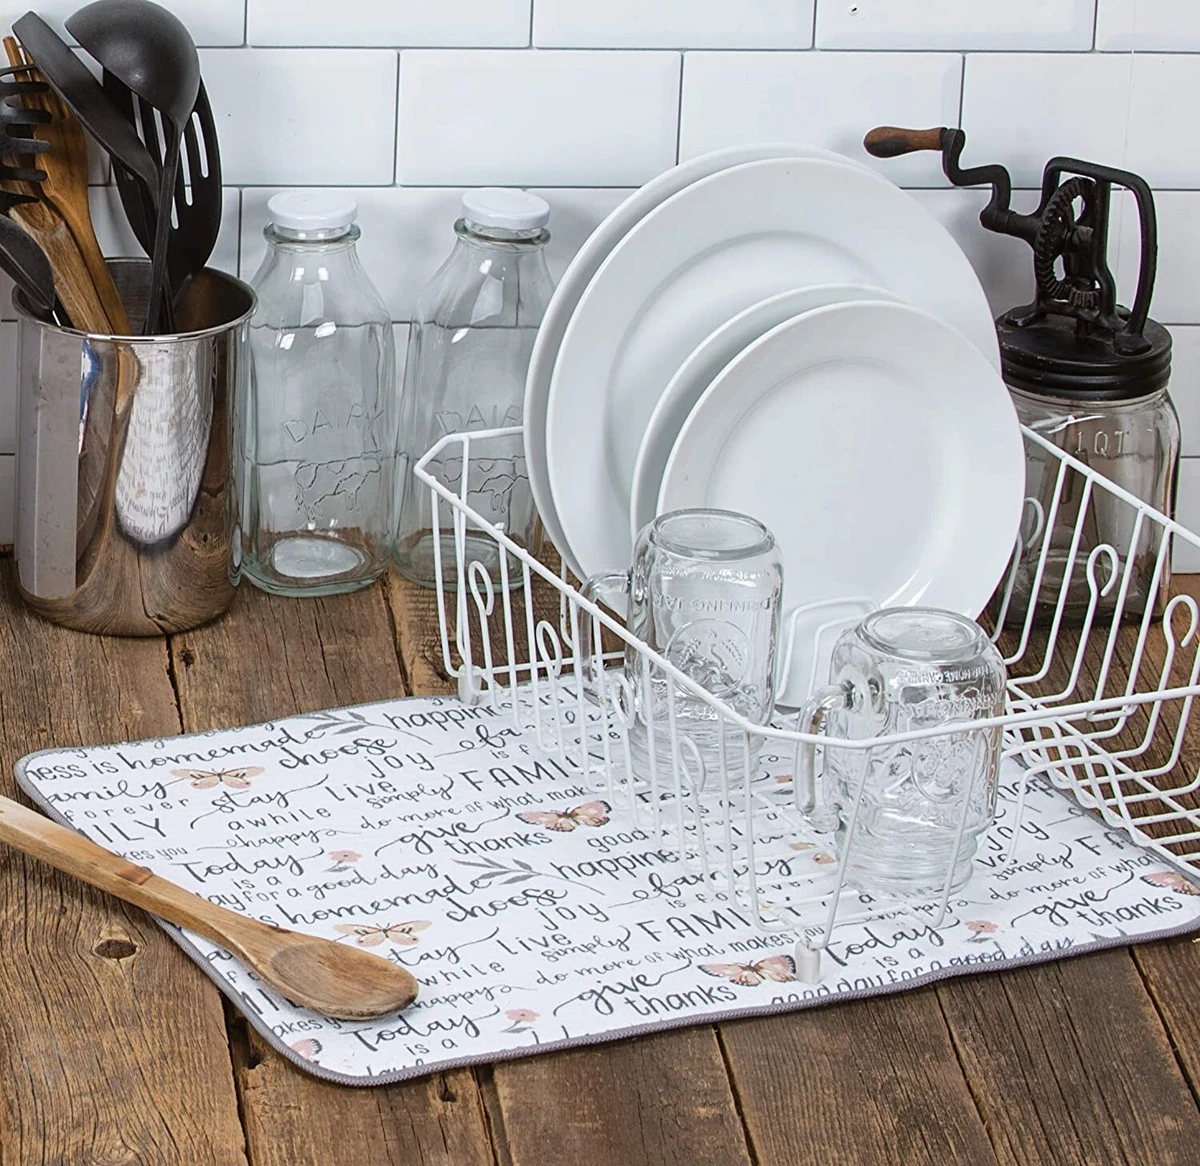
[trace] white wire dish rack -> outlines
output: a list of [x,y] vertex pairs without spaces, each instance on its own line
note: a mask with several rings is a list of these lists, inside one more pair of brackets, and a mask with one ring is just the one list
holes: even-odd
[[[924,924],[940,926],[950,898],[949,883],[938,901],[907,902],[860,894],[844,881],[856,825],[851,812],[840,856],[822,867],[796,861],[797,850],[815,845],[832,854],[832,841],[815,836],[800,811],[800,792],[792,778],[804,745],[866,750],[951,740],[956,731],[943,727],[849,742],[799,732],[795,715],[761,725],[749,722],[626,631],[623,624],[492,526],[506,502],[495,493],[489,447],[511,460],[515,428],[446,435],[413,468],[431,495],[442,663],[467,703],[486,702],[557,757],[573,780],[609,802],[615,820],[657,839],[679,861],[680,881],[694,898],[732,902],[763,930],[797,932],[801,977],[815,980],[818,957],[839,925],[898,912],[918,912]],[[1029,781],[1040,775],[1187,874],[1200,865],[1199,774],[1182,760],[1193,699],[1200,694],[1200,609],[1190,596],[1165,594],[1173,541],[1200,547],[1200,539],[1028,429],[1024,431],[1058,466],[1037,497],[1028,499],[1017,553],[989,611],[1009,675],[1004,716],[970,723],[973,730],[1002,726],[1005,758],[1020,761],[1013,812],[990,841],[1014,860]],[[665,743],[634,769],[630,759],[629,688],[621,669],[627,655],[642,683],[663,685],[668,696],[664,723],[645,727]],[[789,614],[780,653],[786,669],[798,650],[820,659],[819,644],[798,644],[797,636],[828,638],[864,615],[870,604],[854,598]],[[696,744],[676,729],[675,694],[685,692],[706,703],[734,746],[720,751],[717,772],[707,772]],[[605,668],[588,679],[576,650],[587,620],[596,643],[604,632]],[[453,490],[437,480],[435,465],[454,465]],[[1121,532],[1109,543],[1095,539],[1100,530]],[[483,561],[489,561],[501,584],[494,587]]]

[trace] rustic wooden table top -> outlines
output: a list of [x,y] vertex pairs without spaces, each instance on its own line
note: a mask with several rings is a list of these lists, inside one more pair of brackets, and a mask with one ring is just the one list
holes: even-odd
[[[952,981],[892,996],[777,1017],[695,1028],[371,1089],[342,1088],[310,1078],[262,1044],[211,983],[145,915],[10,852],[0,853],[0,1164],[92,1164],[455,1166],[751,1166],[910,1163],[1128,1163],[1142,1166],[1200,1162],[1200,1010],[1195,1004],[1200,947],[1184,939]],[[0,561],[0,783],[12,795],[12,764],[25,751],[234,726],[320,708],[448,689],[433,635],[433,598],[396,580],[349,598],[286,602],[243,588],[228,616],[208,627],[168,639],[137,641],[94,638],[58,629],[26,613],[15,599],[10,559]],[[1185,763],[1198,768],[1200,732],[1194,729]]]

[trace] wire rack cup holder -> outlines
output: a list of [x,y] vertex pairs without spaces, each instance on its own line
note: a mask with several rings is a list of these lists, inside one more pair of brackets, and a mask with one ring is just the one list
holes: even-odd
[[[939,740],[997,726],[1003,729],[1004,756],[1021,762],[1010,815],[997,831],[1005,864],[1015,860],[1030,780],[1041,775],[1140,844],[1189,874],[1200,866],[1200,797],[1191,803],[1200,775],[1184,773],[1181,758],[1193,701],[1200,692],[1200,608],[1187,594],[1157,604],[1175,540],[1200,548],[1199,538],[1027,428],[1024,436],[1057,459],[1057,478],[1049,497],[1030,498],[1013,562],[995,598],[993,639],[1004,651],[1009,677],[1004,715],[961,727],[934,727],[854,742],[800,732],[796,716],[756,725],[707,692],[572,586],[504,534],[475,508],[472,485],[492,443],[513,441],[519,427],[445,435],[414,466],[415,477],[431,492],[437,608],[443,667],[466,704],[486,704],[539,743],[580,786],[611,803],[614,819],[652,839],[677,860],[679,877],[665,892],[734,907],[760,930],[795,932],[798,975],[817,980],[820,954],[839,925],[907,913],[936,929],[947,914],[950,886],[934,901],[907,901],[859,893],[845,879],[867,767],[846,823],[846,844],[835,859],[831,839],[815,835],[801,812],[800,749],[807,745],[865,751]],[[849,598],[788,613],[783,622],[782,669],[791,668],[800,633],[821,641],[872,609],[869,599]],[[678,696],[684,692],[704,704],[721,735],[715,772],[677,720]],[[655,723],[654,702],[644,702],[648,746],[636,768],[630,751],[634,690],[623,672],[665,697],[666,714]],[[1124,546],[1084,541],[1097,507],[1120,508],[1129,539]],[[497,587],[483,564],[468,555],[468,534],[499,544]],[[1051,536],[1067,499],[1079,506],[1066,555]],[[1140,614],[1128,606],[1135,576],[1152,561],[1148,601]],[[583,635],[604,646],[587,676],[577,647]],[[463,471],[452,490],[437,476],[436,463],[460,458]],[[1032,576],[1027,604],[1014,601],[1020,563]],[[820,642],[808,644],[814,686]],[[964,797],[955,859],[970,802]]]

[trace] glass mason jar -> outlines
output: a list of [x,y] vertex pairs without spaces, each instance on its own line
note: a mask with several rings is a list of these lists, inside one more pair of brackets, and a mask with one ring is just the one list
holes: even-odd
[[[1156,586],[1154,576],[1163,533],[1159,524],[1144,521],[1135,547],[1133,540],[1137,511],[1129,503],[1095,483],[1085,497],[1085,478],[1068,466],[1058,494],[1061,463],[1052,453],[1026,438],[1026,500],[1007,624],[1024,618],[1033,599],[1036,619],[1049,619],[1060,606],[1061,587],[1070,566],[1072,575],[1061,603],[1065,617],[1075,623],[1085,619],[1092,599],[1088,562],[1097,547],[1110,547],[1112,553],[1097,554],[1093,566],[1094,584],[1100,593],[1115,578],[1114,585],[1097,599],[1096,617],[1112,613],[1119,598],[1121,577],[1130,565],[1130,580],[1122,614],[1136,617],[1164,602],[1170,582],[1169,549]],[[1133,398],[1109,401],[1083,400],[1025,391],[1010,384],[1010,392],[1021,423],[1122,489],[1167,515],[1173,515],[1180,442],[1179,421],[1166,387]],[[1047,539],[1049,547],[1037,596],[1033,595],[1037,570]],[[1082,536],[1072,553],[1077,527]]]
[[248,394],[235,414],[235,506],[234,571],[268,592],[291,595],[321,595],[362,589],[381,575],[388,562],[394,445],[395,352],[392,325],[386,305],[361,266],[357,253],[356,203],[346,195],[288,190],[268,202],[267,254],[253,281],[259,303],[250,325],[252,365]]
[[970,879],[979,838],[993,824],[1001,756],[1001,728],[967,729],[965,725],[1002,715],[1007,677],[1002,657],[979,624],[955,613],[929,608],[896,608],[879,610],[840,636],[833,652],[829,687],[815,694],[805,714],[807,729],[849,742],[960,725],[963,731],[859,750],[827,743],[819,796],[813,776],[813,746],[802,746],[796,782],[806,810],[817,829],[835,829],[838,854],[846,854],[846,881],[864,890],[928,898],[959,889]]
[[[444,586],[456,583],[458,568],[449,509],[441,504],[437,515],[441,548],[435,547],[431,492],[411,474],[413,465],[441,438],[449,434],[522,425],[525,380],[535,338],[554,288],[545,260],[549,206],[539,197],[519,190],[483,189],[464,195],[463,216],[455,223],[455,249],[420,295],[410,332],[401,403],[394,561],[404,577],[425,586],[436,586],[435,557],[441,550]],[[521,436],[487,440],[473,447],[466,504],[534,556],[541,551],[542,531],[529,484]],[[497,587],[501,585],[499,542],[468,525],[464,566],[480,561]],[[464,470],[461,446],[453,442],[427,466],[436,480],[459,494]],[[520,585],[522,572],[510,561],[508,585]]]
[[[775,671],[783,580],[782,558],[773,534],[757,519],[737,512],[712,509],[683,509],[660,515],[640,531],[630,570],[591,577],[582,587],[583,598],[627,609],[626,629],[705,691],[754,724],[767,724],[774,705]],[[753,767],[763,739],[746,736],[716,708],[685,689],[657,666],[647,668],[642,653],[626,645],[621,684],[606,684],[593,648],[591,619],[581,617],[581,660],[591,691],[598,700],[602,689],[628,722],[632,765],[639,778],[656,771],[664,781],[671,781],[677,744],[688,739],[696,752],[685,755],[698,788],[724,771],[728,777],[744,778],[746,751]]]

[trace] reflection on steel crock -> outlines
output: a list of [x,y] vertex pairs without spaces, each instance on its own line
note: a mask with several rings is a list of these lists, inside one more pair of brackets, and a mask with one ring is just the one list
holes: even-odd
[[[228,571],[229,408],[247,372],[246,331],[255,298],[248,285],[208,268],[194,280],[178,310],[179,335],[116,339],[59,328],[35,319],[14,294],[20,324],[17,519],[15,542],[19,587],[24,598],[42,615],[73,628],[109,634],[150,635],[191,628],[221,613],[233,596]],[[150,264],[127,259],[109,265],[134,322],[143,317]]]

